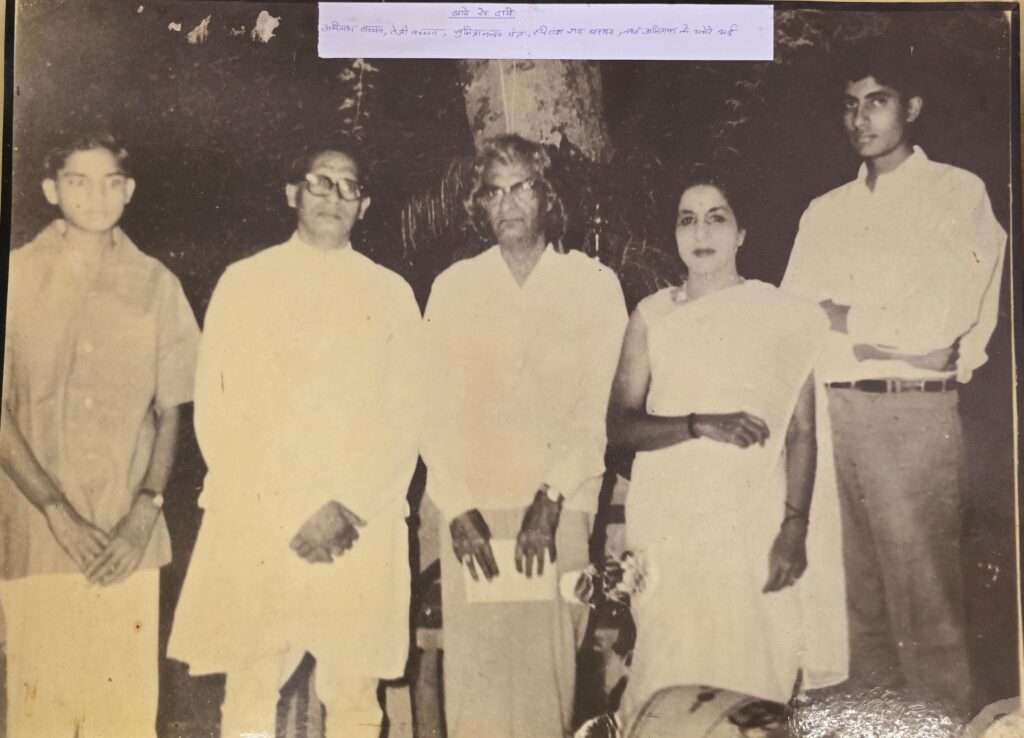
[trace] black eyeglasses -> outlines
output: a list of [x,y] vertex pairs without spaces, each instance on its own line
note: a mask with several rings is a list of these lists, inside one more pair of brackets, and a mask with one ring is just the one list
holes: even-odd
[[335,180],[325,174],[309,173],[304,177],[305,186],[310,194],[320,197],[325,197],[333,191],[337,192],[340,199],[346,201],[355,201],[361,199],[363,192],[361,185],[356,181],[349,179],[344,179]]

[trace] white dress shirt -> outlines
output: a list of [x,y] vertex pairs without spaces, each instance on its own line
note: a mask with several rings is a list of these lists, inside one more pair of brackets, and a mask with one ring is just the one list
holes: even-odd
[[613,271],[579,252],[559,254],[549,245],[523,285],[517,284],[497,245],[474,258],[457,263],[436,278],[426,310],[426,346],[429,380],[427,417],[421,452],[428,467],[428,492],[448,520],[470,509],[508,509],[528,506],[542,482],[564,493],[569,502],[586,480],[604,473],[605,414],[622,338],[628,318],[620,285]]
[[782,287],[805,298],[850,306],[847,335],[833,332],[817,376],[824,381],[851,381],[868,378],[934,379],[951,374],[916,368],[901,360],[856,360],[852,346],[864,343],[906,354],[921,354],[947,347],[960,337],[956,378],[963,383],[988,359],[984,350],[996,325],[1006,234],[995,218],[982,180],[966,170],[929,160],[918,146],[910,157],[892,172],[878,176],[873,190],[867,186],[867,166],[862,164],[858,178],[812,201],[802,218]]

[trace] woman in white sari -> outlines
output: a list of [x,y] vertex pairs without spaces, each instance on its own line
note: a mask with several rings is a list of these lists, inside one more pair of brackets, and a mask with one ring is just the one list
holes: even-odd
[[675,238],[689,277],[681,287],[663,289],[642,301],[629,322],[607,417],[609,445],[637,451],[626,509],[627,545],[645,561],[652,583],[633,606],[638,638],[622,712],[626,719],[659,689],[682,684],[706,685],[784,703],[792,697],[799,678],[807,689],[834,685],[846,678],[847,648],[839,527],[831,464],[818,465],[817,439],[823,438],[811,368],[828,332],[828,322],[818,306],[797,301],[764,282],[743,279],[737,272],[736,256],[746,237],[721,178],[704,174],[680,189]]

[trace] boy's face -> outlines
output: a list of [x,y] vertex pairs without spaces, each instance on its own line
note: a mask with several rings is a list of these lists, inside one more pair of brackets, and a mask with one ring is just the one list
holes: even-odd
[[851,144],[862,159],[877,159],[909,146],[908,124],[914,121],[920,113],[922,102],[920,97],[913,97],[904,102],[899,92],[893,88],[881,84],[873,77],[869,76],[858,81],[847,83],[843,103],[843,123]]
[[89,150],[76,151],[69,155],[56,177],[43,180],[43,190],[48,202],[58,207],[69,226],[90,233],[103,233],[113,228],[119,221],[134,191],[135,183],[121,168],[114,154],[103,147]]

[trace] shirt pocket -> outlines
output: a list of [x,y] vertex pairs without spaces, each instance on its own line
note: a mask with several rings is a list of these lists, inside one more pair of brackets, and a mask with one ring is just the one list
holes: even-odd
[[68,380],[69,401],[80,399],[83,404],[99,411],[115,424],[137,414],[151,403],[155,392],[157,363],[157,340],[156,317],[153,311],[141,309],[108,295],[88,299],[70,341],[71,365]]

